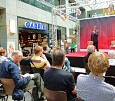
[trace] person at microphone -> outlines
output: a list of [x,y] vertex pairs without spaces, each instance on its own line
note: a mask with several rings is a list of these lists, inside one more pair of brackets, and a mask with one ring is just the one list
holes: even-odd
[[99,51],[98,46],[98,33],[99,35],[98,31],[97,26],[94,26],[94,28],[91,34],[91,41],[93,41],[93,45],[94,45],[97,51]]

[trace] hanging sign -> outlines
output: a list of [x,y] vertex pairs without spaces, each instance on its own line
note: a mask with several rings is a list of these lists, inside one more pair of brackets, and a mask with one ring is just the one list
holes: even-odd
[[45,24],[39,23],[29,22],[25,22],[25,27],[28,28],[36,29],[43,30],[48,30],[47,26],[43,25]]

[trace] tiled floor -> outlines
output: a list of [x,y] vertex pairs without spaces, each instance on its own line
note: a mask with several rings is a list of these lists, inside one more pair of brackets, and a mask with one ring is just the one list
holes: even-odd
[[[25,95],[25,101],[31,101],[31,97],[29,93],[26,92],[24,95]],[[12,96],[9,96],[8,99],[8,101],[13,101],[12,98]],[[0,101],[2,101],[1,98]],[[23,101],[23,100],[22,99],[22,101]]]
[[[25,101],[32,101],[30,94],[27,92],[23,95],[25,96]],[[12,98],[12,96],[9,96],[8,99],[8,101],[13,101]],[[2,101],[1,98],[0,101]],[[48,100],[43,100],[46,101]],[[22,99],[21,101],[23,101]]]

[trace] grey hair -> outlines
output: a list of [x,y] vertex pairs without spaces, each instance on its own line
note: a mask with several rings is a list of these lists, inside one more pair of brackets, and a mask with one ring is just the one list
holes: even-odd
[[115,56],[115,51],[113,50],[109,50],[108,53],[109,58],[114,58]]
[[12,54],[11,56],[14,56],[23,55],[21,51],[17,50],[15,50]]
[[92,53],[96,50],[95,49],[94,45],[88,45],[87,47],[87,51],[88,53]]

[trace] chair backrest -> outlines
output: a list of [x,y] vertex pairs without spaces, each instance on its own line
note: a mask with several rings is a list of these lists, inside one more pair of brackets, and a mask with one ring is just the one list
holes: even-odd
[[107,70],[105,76],[115,76],[115,66],[110,65],[110,66]]
[[3,86],[4,94],[8,95],[12,95],[14,88],[15,87],[13,79],[1,78],[0,79],[0,80]]
[[67,97],[66,92],[62,91],[53,91],[46,88],[44,88],[44,93],[46,97],[47,101],[67,101]]
[[107,70],[105,74],[105,82],[106,82],[114,86],[115,86],[115,66],[110,66]]
[[79,97],[78,97],[76,101],[85,101]]
[[87,41],[87,45],[93,45],[93,41]]
[[114,86],[115,88],[115,76],[105,76],[105,82],[110,84]]
[[90,72],[90,70],[88,66],[88,63],[85,63],[85,60],[84,62],[84,66],[86,70],[86,73],[89,74]]

